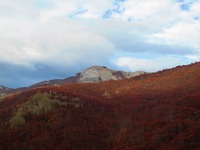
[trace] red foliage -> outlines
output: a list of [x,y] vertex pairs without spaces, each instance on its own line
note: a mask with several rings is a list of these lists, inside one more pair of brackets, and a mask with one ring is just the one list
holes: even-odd
[[[38,88],[11,96],[0,102],[0,144],[2,149],[81,149],[111,149],[115,150],[120,149],[199,149],[200,147],[200,62],[187,66],[178,67],[156,73],[142,75],[131,79],[127,79],[119,81],[112,81],[100,83],[92,83],[69,84],[59,87],[50,87]],[[33,95],[38,92],[43,92],[52,93],[52,98],[58,99],[63,103],[67,101],[63,96],[71,98],[75,97],[79,97],[84,106],[78,108],[71,106],[60,106],[46,114],[35,115],[31,114],[26,115],[26,123],[15,130],[7,127],[7,123],[14,113],[15,108],[27,101]]]

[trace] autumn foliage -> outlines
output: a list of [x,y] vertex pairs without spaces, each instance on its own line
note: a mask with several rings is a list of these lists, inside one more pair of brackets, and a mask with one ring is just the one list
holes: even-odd
[[0,149],[19,150],[17,149],[32,150],[53,150],[57,149],[82,150],[106,150],[110,149],[117,150],[136,150],[167,149],[171,150],[176,149],[200,149],[200,62],[186,66],[181,66],[171,69],[162,71],[155,73],[142,75],[129,79],[99,83],[88,83],[68,84],[58,87],[43,87],[35,89],[9,96],[0,102]]

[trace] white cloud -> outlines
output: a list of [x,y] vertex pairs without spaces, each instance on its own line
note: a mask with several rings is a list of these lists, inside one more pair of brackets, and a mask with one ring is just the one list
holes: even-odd
[[43,8],[45,9],[39,8],[39,1],[29,1],[21,0],[17,2],[15,1],[9,2],[4,0],[0,5],[0,11],[2,11],[0,21],[1,24],[0,29],[0,42],[1,62],[26,66],[29,67],[34,67],[34,64],[39,63],[54,65],[64,65],[68,66],[78,62],[91,63],[99,63],[110,56],[113,51],[114,46],[110,41],[101,35],[90,31],[86,21],[82,21],[70,19],[69,16],[82,5],[87,8],[97,10],[93,13],[100,13],[110,5],[110,2],[102,1],[99,0],[95,2],[89,3],[89,0],[84,2],[78,0],[72,1],[56,0],[45,1],[44,5],[48,6]]
[[[116,65],[120,67],[127,68],[131,71],[140,71],[153,72],[174,67],[178,65],[182,65],[186,63],[184,60],[185,58],[174,57],[170,57],[166,56],[167,57],[162,57],[154,59],[137,59],[129,57],[123,57],[119,58],[116,62]],[[189,62],[188,60],[187,63]]]
[[[94,0],[96,1],[87,0],[81,1],[83,0],[77,0],[69,1],[59,0],[57,1],[52,1],[52,7],[48,9],[43,10],[40,15],[43,20],[47,20],[56,17],[64,16],[67,17],[72,16],[75,18],[82,18],[86,19],[101,18],[107,9],[111,8],[113,4],[112,1],[108,0],[110,1]],[[82,11],[83,10],[85,11]]]
[[[23,22],[28,27],[24,28],[19,25],[15,24],[16,28],[10,29],[8,33],[7,27],[2,28],[0,37],[1,41],[0,40],[1,57],[2,57],[1,61],[8,62],[15,64],[25,65],[32,64],[37,62],[44,63],[51,63],[54,58],[53,64],[57,64],[61,65],[65,64],[66,65],[75,63],[78,61],[85,61],[83,62],[92,61],[100,62],[102,58],[109,56],[113,51],[113,45],[106,39],[102,36],[91,32],[88,28],[78,24],[78,21],[72,21],[68,20],[62,21],[59,20],[59,22],[50,22],[52,21],[35,23],[27,22]],[[91,58],[86,60],[85,58]]]
[[168,0],[161,0],[163,1],[157,0],[142,0],[144,1],[138,0],[128,0],[123,3],[123,6],[125,10],[123,14],[124,14],[124,16],[128,18],[131,17],[134,19],[138,20],[147,19],[147,17],[152,17],[156,15],[160,15],[158,14],[161,13],[167,10],[168,8],[168,12],[169,12],[174,9],[173,3],[172,3]]
[[199,0],[195,2],[191,7],[190,11],[193,17],[200,17],[200,0]]
[[194,62],[200,61],[200,55],[186,55],[186,58],[193,61]]
[[152,37],[157,39],[154,40],[159,41],[159,39],[167,43],[168,44],[179,44],[188,45],[192,46],[196,48],[200,48],[200,22],[195,22],[195,21],[191,23],[185,22],[179,22],[173,26],[169,28],[165,28],[163,31],[163,32],[155,34]]

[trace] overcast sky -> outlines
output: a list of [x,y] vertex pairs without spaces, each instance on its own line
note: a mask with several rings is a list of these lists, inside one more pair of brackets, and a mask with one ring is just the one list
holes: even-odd
[[128,71],[135,71],[139,70],[151,72],[199,61],[200,61],[200,0],[0,0],[0,84],[11,87],[28,86],[39,81],[57,78],[64,78],[74,74],[92,65],[103,65],[114,69],[118,69]]

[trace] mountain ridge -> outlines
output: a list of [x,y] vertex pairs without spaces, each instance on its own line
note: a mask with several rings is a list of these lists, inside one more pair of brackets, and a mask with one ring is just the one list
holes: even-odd
[[112,80],[119,80],[127,78],[129,78],[141,75],[142,74],[146,74],[146,72],[142,71],[131,72],[127,72],[118,70],[113,70],[103,66],[94,65],[81,71],[81,72],[76,73],[76,75],[63,79],[55,79],[39,82],[28,87],[22,87],[14,89],[13,88],[9,88],[2,86],[0,86],[0,97],[4,97],[6,95],[14,93],[32,89],[33,88],[48,86],[60,86],[65,84],[74,83],[87,83],[100,82]]
[[113,70],[108,68],[104,66],[100,66],[96,65],[85,69],[83,71],[76,73],[76,75],[63,79],[55,79],[47,81],[40,82],[33,85],[30,87],[48,86],[57,86],[69,83],[87,83],[100,82],[112,80],[120,80],[122,79],[134,77],[143,74],[147,73],[143,71],[129,72],[121,71],[117,70]]

